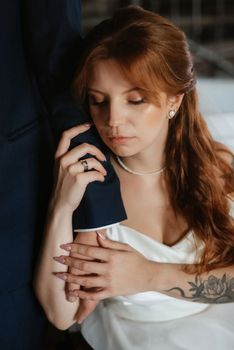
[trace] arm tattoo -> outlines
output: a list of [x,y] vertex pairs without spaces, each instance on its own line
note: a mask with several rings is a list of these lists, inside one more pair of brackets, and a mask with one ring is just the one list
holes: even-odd
[[234,302],[234,277],[231,278],[225,274],[221,278],[211,275],[206,280],[202,280],[201,277],[196,276],[194,282],[188,281],[190,288],[189,290],[190,294],[188,297],[185,292],[182,288],[178,287],[171,288],[170,290],[167,290],[167,292],[175,291],[179,292],[181,297],[187,300],[190,300],[196,302],[214,304],[223,303]]

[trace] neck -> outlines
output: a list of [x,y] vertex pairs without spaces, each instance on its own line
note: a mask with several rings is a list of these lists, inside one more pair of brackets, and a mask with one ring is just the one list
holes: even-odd
[[146,155],[140,154],[128,157],[124,157],[116,156],[116,158],[120,166],[126,171],[135,175],[157,175],[161,173],[165,170],[165,167],[162,155],[159,158],[159,154],[155,155],[154,151],[154,155],[146,157]]
[[116,156],[116,158],[119,164],[123,169],[129,173],[130,173],[134,175],[142,176],[149,175],[157,175],[161,173],[165,170],[166,167],[156,168],[158,169],[148,171],[144,171],[134,170],[130,168],[123,162],[119,156]]
[[123,156],[122,158],[120,155],[120,158],[127,167],[135,171],[146,173],[151,172],[164,167],[165,166],[164,153],[164,147],[157,147],[157,151],[155,151],[155,147],[153,147],[142,151],[132,156],[127,157]]

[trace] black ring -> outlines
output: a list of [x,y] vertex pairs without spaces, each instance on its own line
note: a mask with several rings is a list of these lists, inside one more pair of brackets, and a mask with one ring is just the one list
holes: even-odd
[[84,169],[84,172],[86,172],[90,169],[89,168],[87,160],[82,160],[81,163]]

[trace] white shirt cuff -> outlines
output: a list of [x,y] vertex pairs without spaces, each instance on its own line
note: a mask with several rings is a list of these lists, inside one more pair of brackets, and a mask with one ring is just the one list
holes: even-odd
[[87,229],[81,229],[77,228],[72,231],[76,232],[88,232],[95,231],[108,228],[114,226],[119,225],[119,221],[118,223],[115,223],[100,227]]

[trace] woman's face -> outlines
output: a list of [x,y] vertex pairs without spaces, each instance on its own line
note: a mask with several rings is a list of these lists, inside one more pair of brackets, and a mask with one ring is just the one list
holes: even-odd
[[167,116],[169,109],[176,107],[172,105],[172,99],[168,99],[167,95],[163,92],[159,94],[159,98],[160,106],[153,103],[147,100],[144,95],[144,90],[139,86],[134,86],[124,77],[117,64],[114,60],[102,60],[97,63],[91,75],[88,87],[88,91],[90,112],[94,123],[104,143],[117,155],[124,157],[132,156],[144,151],[152,149],[154,152],[164,147],[167,135],[169,122]]

